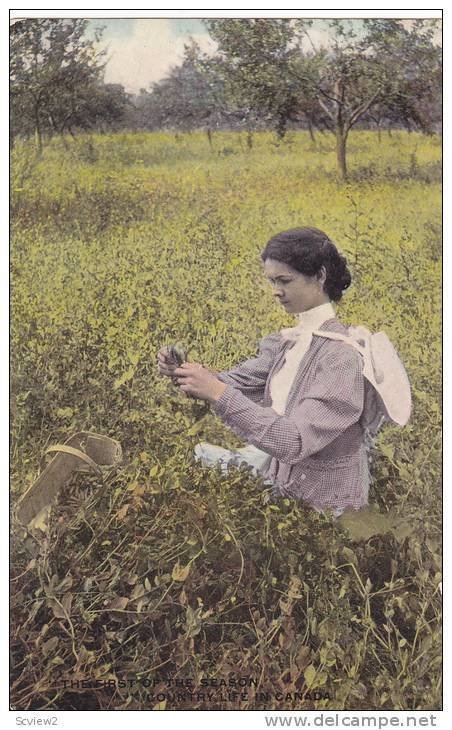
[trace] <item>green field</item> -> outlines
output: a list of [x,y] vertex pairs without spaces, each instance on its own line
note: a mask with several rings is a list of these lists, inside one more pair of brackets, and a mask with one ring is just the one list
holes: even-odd
[[[256,133],[251,151],[240,133],[216,133],[210,148],[205,134],[144,133],[84,136],[50,143],[36,160],[31,142],[18,144],[12,153],[11,330],[12,359],[11,452],[13,502],[36,478],[44,448],[84,429],[104,433],[122,442],[125,463],[101,484],[96,478],[78,474],[54,507],[47,532],[27,535],[16,528],[12,544],[12,701],[17,709],[188,709],[441,709],[441,412],[441,138],[397,131],[390,134],[354,131],[348,146],[349,182],[338,181],[333,137],[318,135],[314,145],[305,132],[291,132],[279,144],[272,133]],[[372,460],[371,502],[399,527],[353,535],[333,520],[286,500],[272,504],[258,480],[244,470],[234,470],[227,478],[194,464],[193,447],[199,439],[230,446],[241,444],[202,404],[182,397],[175,386],[156,375],[156,354],[161,345],[178,340],[189,346],[189,358],[223,370],[253,354],[261,337],[293,321],[275,303],[260,270],[259,254],[270,235],[301,224],[325,229],[349,262],[354,282],[336,308],[340,320],[387,332],[405,364],[412,385],[413,413],[408,427],[383,427]],[[232,675],[255,678],[246,699],[215,696],[212,700],[161,698],[167,677],[193,678],[193,682]],[[133,686],[80,691],[62,686],[62,678],[133,680]]]

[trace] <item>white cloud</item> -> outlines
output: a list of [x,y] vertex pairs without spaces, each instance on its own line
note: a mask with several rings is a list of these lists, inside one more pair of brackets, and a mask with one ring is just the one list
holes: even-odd
[[[112,38],[108,44],[109,51],[108,55],[109,59],[106,67],[105,78],[106,83],[121,83],[128,92],[137,92],[142,88],[148,89],[152,82],[161,80],[172,66],[180,64],[183,58],[184,44],[188,40],[187,36],[173,36],[169,19],[144,19],[136,21],[133,35],[127,38]],[[210,52],[214,50],[214,44],[207,34],[193,34],[193,38],[200,46],[203,51]]]

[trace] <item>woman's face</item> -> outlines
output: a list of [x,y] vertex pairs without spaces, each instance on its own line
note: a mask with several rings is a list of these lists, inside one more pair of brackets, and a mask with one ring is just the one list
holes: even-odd
[[323,284],[326,277],[325,269],[322,267],[320,278],[307,276],[297,271],[284,263],[271,259],[266,259],[264,263],[264,274],[273,287],[273,293],[276,298],[288,312],[294,314],[306,311],[331,300],[323,289]]

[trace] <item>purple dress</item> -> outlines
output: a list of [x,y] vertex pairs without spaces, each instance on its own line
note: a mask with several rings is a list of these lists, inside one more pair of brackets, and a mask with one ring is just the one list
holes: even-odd
[[[364,425],[363,416],[366,404],[372,402],[368,389],[372,387],[363,376],[363,364],[361,354],[343,342],[314,335],[310,346],[302,359],[288,396],[284,416],[271,409],[270,383],[272,376],[283,366],[286,349],[292,345],[278,333],[269,335],[261,341],[258,355],[217,376],[228,387],[212,407],[213,412],[240,437],[256,449],[247,454],[247,448],[233,452],[233,463],[237,463],[237,453],[245,452],[244,456],[251,456],[249,463],[273,485],[278,495],[302,500],[313,509],[321,511],[328,509],[339,515],[346,508],[357,509],[367,504],[369,486],[368,449],[375,434],[370,434]],[[347,334],[347,328],[335,317],[324,322],[318,329]],[[197,459],[206,453],[206,443],[198,446]],[[220,455],[226,467],[229,452]],[[264,453],[268,458],[259,457],[258,452]]]

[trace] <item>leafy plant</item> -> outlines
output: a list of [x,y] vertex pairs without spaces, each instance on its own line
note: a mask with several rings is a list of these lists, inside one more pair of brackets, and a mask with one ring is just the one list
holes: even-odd
[[[293,132],[290,146],[274,147],[271,133],[256,133],[252,150],[240,147],[239,133],[216,133],[217,147],[235,149],[235,155],[220,156],[206,146],[201,132],[175,140],[169,133],[97,135],[61,143],[55,138],[37,161],[28,145],[16,144],[12,173],[20,183],[12,201],[12,392],[11,453],[13,501],[35,479],[44,448],[77,430],[101,431],[121,441],[126,462],[103,483],[80,473],[53,506],[46,532],[26,533],[16,524],[12,541],[12,703],[19,709],[207,709],[205,700],[171,694],[166,678],[191,677],[198,688],[206,678],[253,677],[246,700],[231,699],[216,688],[208,709],[440,709],[441,647],[441,370],[441,265],[438,254],[440,195],[438,180],[421,177],[441,155],[436,138],[398,132],[376,144],[376,133],[352,130],[349,141],[349,183],[337,185],[334,144],[325,139],[314,152],[308,133]],[[157,376],[156,355],[160,346],[182,341],[193,359],[222,370],[253,354],[261,336],[288,324],[285,313],[277,309],[260,273],[259,253],[270,234],[297,225],[315,225],[326,230],[349,259],[354,282],[337,309],[341,320],[387,331],[405,363],[413,390],[413,417],[405,429],[384,427],[372,452],[371,514],[336,521],[287,500],[276,502],[247,469],[232,469],[227,476],[194,463],[193,448],[199,439],[234,447],[241,443],[201,403],[185,398],[174,384]],[[69,679],[103,680],[97,689],[70,686]],[[353,171],[371,166],[372,176],[353,178]],[[416,147],[416,176],[407,174]]]

